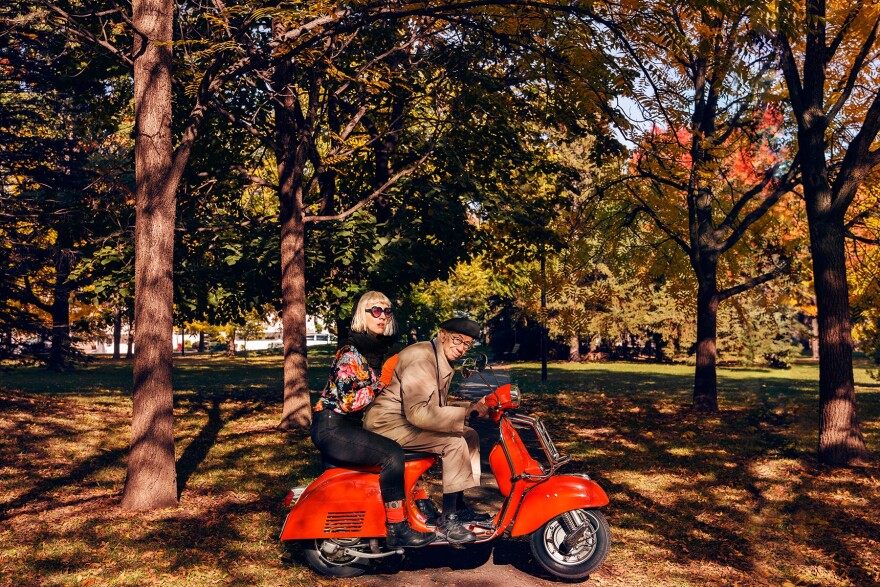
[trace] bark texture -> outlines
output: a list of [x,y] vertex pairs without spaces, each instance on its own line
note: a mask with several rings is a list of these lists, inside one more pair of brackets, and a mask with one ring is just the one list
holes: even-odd
[[[790,104],[797,123],[798,152],[796,161],[800,170],[809,226],[817,311],[820,376],[818,457],[821,462],[833,465],[859,465],[867,459],[867,450],[857,416],[852,359],[853,345],[845,250],[846,214],[859,188],[872,170],[880,166],[880,154],[871,148],[880,133],[880,94],[873,83],[874,96],[864,110],[864,120],[836,121],[837,116],[847,116],[846,102],[852,98],[860,74],[872,75],[866,58],[876,51],[880,15],[863,10],[866,4],[852,4],[846,13],[832,13],[831,18],[844,17],[849,24],[864,20],[865,27],[843,27],[837,37],[827,35],[829,20],[824,0],[808,0],[804,5],[804,22],[794,29],[805,34],[804,39],[789,39],[786,32],[780,32],[777,37]],[[835,52],[854,45],[861,47],[854,59],[849,54],[841,61],[847,65],[841,69],[834,67]],[[835,137],[836,128],[856,128],[855,136]],[[843,142],[842,157],[830,149],[832,139]],[[858,35],[860,31],[869,31],[862,39],[845,37]],[[802,42],[803,55],[795,55],[795,48]]]
[[131,510],[149,510],[177,505],[177,497],[173,428],[172,353],[171,343],[172,329],[173,282],[172,277],[176,181],[172,181],[171,92],[171,47],[174,4],[167,0],[135,0],[133,4],[133,22],[136,33],[134,46],[135,152],[136,182],[135,276],[135,347],[131,447],[121,507]]
[[815,220],[811,225],[811,238],[819,330],[820,381],[819,416],[819,460],[829,464],[857,464],[866,458],[866,449],[856,411],[852,358],[853,347],[848,290],[844,252],[843,222],[829,226]]
[[[307,371],[306,340],[306,300],[303,186],[303,172],[311,145],[311,130],[314,124],[314,111],[303,113],[292,84],[294,66],[288,59],[277,65],[273,73],[274,86],[279,89],[275,99],[277,159],[279,183],[278,193],[280,205],[281,249],[282,322],[284,346],[284,382],[282,414],[279,429],[286,430],[310,426],[311,419]],[[284,32],[280,24],[274,23],[276,37]],[[320,84],[312,79],[312,94]],[[310,95],[309,104],[314,105],[317,101],[314,95]]]
[[709,413],[718,411],[717,388],[717,316],[719,301],[719,292],[717,291],[715,271],[714,267],[709,275],[698,275],[700,282],[698,289],[697,304],[697,324],[696,361],[693,398],[693,406],[696,411]]

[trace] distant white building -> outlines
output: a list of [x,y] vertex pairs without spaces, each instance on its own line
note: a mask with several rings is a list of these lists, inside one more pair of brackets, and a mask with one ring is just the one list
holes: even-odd
[[[265,322],[261,332],[252,338],[244,339],[240,331],[236,331],[235,344],[236,351],[256,351],[278,349],[283,348],[282,327],[280,319],[275,317],[270,321]],[[317,317],[307,316],[306,326],[307,330],[307,346],[333,344],[337,343],[337,337],[327,331],[326,326]],[[113,335],[112,330],[105,333],[104,337],[93,341],[81,343],[77,345],[80,350],[87,354],[113,354]],[[198,347],[200,337],[198,333],[174,331],[172,335],[172,347],[176,353],[183,348],[189,349]],[[120,344],[120,355],[126,355],[128,351],[129,332],[127,326],[123,326]]]

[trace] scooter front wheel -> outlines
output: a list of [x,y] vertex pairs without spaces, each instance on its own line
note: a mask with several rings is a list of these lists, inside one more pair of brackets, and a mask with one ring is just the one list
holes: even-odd
[[610,546],[611,538],[610,528],[603,514],[596,510],[579,509],[566,512],[552,519],[530,535],[530,545],[533,556],[542,567],[554,575],[563,579],[576,580],[584,579],[604,562]]
[[349,578],[362,575],[372,567],[369,559],[353,555],[352,551],[369,548],[368,543],[360,538],[339,538],[337,539],[319,539],[303,541],[302,545],[305,559],[309,566],[319,574],[341,578]]

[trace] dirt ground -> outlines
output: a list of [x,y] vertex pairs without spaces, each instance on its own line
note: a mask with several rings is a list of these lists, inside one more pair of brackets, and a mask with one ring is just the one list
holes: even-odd
[[[527,542],[516,540],[506,540],[497,542],[457,549],[449,547],[429,547],[411,553],[398,569],[380,569],[374,574],[350,580],[350,585],[369,586],[434,587],[538,587],[558,586],[563,583],[543,571],[532,559]],[[583,583],[590,585],[624,585],[617,582],[600,568],[596,573]]]

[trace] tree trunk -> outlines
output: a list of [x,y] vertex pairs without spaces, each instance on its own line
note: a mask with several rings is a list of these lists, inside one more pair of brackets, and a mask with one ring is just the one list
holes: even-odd
[[717,397],[717,375],[716,371],[717,355],[716,339],[717,333],[717,314],[719,299],[713,268],[711,279],[700,280],[697,298],[697,323],[696,364],[693,397],[693,406],[696,411],[707,413],[717,412],[718,408]]
[[[282,327],[284,347],[284,385],[282,417],[279,426],[282,430],[309,426],[311,418],[307,372],[306,335],[304,233],[303,213],[296,194],[287,194],[284,180],[282,182],[281,230],[282,296]],[[281,172],[282,162],[279,166],[279,178],[286,177]]]
[[113,354],[112,358],[116,360],[120,359],[120,353],[122,329],[122,309],[117,308],[114,315],[113,344]]
[[129,325],[128,332],[127,342],[126,359],[132,359],[134,350],[134,334],[135,330],[133,317],[130,317],[128,325]]
[[236,332],[234,328],[230,334],[227,340],[226,357],[235,357],[236,355],[235,340]]
[[70,349],[70,302],[71,286],[68,282],[73,263],[73,253],[68,247],[60,246],[55,256],[55,281],[51,311],[52,323],[51,346],[47,366],[54,371],[62,371],[67,368]]
[[[834,51],[857,40],[853,32],[861,27],[844,27],[834,35],[828,35],[829,20],[825,1],[805,3],[804,24],[805,37],[802,56],[795,56],[791,47],[800,45],[800,38],[793,42],[785,38],[790,31],[778,31],[783,52],[780,62],[789,92],[789,101],[797,123],[797,160],[801,173],[810,234],[817,313],[820,381],[818,460],[831,465],[858,465],[867,458],[867,451],[856,414],[852,353],[853,349],[844,242],[846,214],[859,187],[877,165],[870,147],[876,142],[880,128],[880,97],[876,96],[867,101],[857,92],[850,95],[850,102],[860,101],[864,108],[864,121],[834,119],[842,112],[856,112],[848,106],[839,109],[835,106],[844,86],[870,86],[875,64],[871,59],[849,61],[849,67],[840,70],[832,67]],[[841,156],[833,151],[835,128],[848,128]],[[877,24],[876,15],[863,12],[856,19],[865,24],[865,30]],[[874,46],[869,52],[876,50],[876,38],[869,38]],[[832,183],[831,165],[835,169]]]
[[810,233],[819,330],[820,381],[819,400],[819,440],[818,455],[821,462],[833,465],[860,465],[867,459],[867,450],[857,417],[852,360],[853,346],[845,259],[843,218],[826,223],[813,218],[810,223]]
[[276,155],[279,183],[278,191],[280,206],[281,246],[282,325],[284,352],[284,383],[282,417],[278,427],[283,430],[309,426],[311,418],[307,372],[306,342],[305,265],[302,177],[310,139],[302,119],[297,96],[290,84],[294,72],[292,64],[287,59],[276,66],[273,76],[278,93],[275,110],[278,151]]
[[653,344],[652,348],[654,356],[654,360],[657,362],[663,362],[665,358],[663,350],[663,339],[660,333],[655,332],[651,334],[651,337]]
[[580,354],[579,350],[580,346],[580,340],[578,334],[574,334],[569,337],[569,361],[576,362],[580,361]]
[[172,34],[174,3],[167,0],[133,0],[133,24],[136,31],[134,46],[135,158],[136,180],[135,278],[135,318],[136,322],[131,447],[121,507],[130,510],[150,510],[177,505],[177,497],[173,427],[172,356],[171,340],[173,332],[173,257],[176,181],[170,181],[172,163],[171,110]]
[[205,334],[202,330],[199,334],[198,351],[200,353],[204,353],[205,349]]

